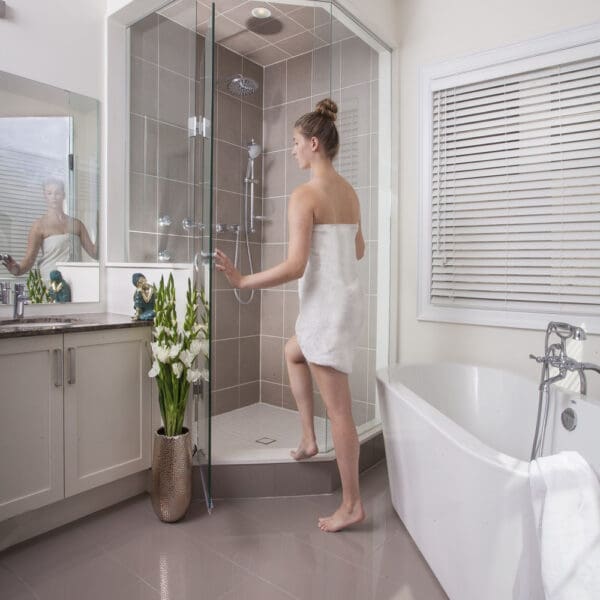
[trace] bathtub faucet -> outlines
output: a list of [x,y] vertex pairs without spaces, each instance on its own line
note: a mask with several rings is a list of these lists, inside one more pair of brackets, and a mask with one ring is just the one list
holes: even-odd
[[[531,358],[543,364],[542,373],[539,389],[543,391],[551,384],[564,379],[568,372],[577,371],[580,379],[580,395],[586,395],[587,391],[586,370],[593,370],[600,373],[600,367],[591,363],[581,363],[568,356],[566,348],[567,339],[573,339],[578,341],[587,339],[585,331],[580,327],[560,322],[551,322],[547,325],[545,340],[545,355],[541,357],[530,354]],[[561,341],[548,345],[549,339],[552,334],[556,334]],[[558,369],[558,373],[550,378],[549,371],[550,367]]]
[[[536,425],[531,456],[531,460],[536,459],[543,451],[545,435],[549,412],[549,385],[564,379],[568,372],[578,371],[580,381],[580,395],[587,395],[587,382],[585,374],[585,370],[593,370],[600,373],[600,367],[591,363],[581,363],[568,356],[566,346],[567,340],[572,339],[579,341],[586,339],[585,331],[580,327],[560,322],[550,322],[547,327],[545,338],[545,351],[544,356],[536,356],[530,353],[531,358],[542,364],[542,369],[539,387],[539,401]],[[553,333],[561,340],[549,345],[549,339]],[[550,376],[550,367],[558,370],[557,374]]]

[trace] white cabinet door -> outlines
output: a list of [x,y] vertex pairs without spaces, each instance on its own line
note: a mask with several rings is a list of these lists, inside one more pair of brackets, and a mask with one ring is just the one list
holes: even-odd
[[65,496],[70,496],[150,467],[151,421],[151,403],[150,380],[147,374],[150,368],[150,326],[81,333],[69,333],[64,336],[65,383],[64,388],[65,450]]
[[63,428],[62,335],[46,335],[31,337],[0,339],[0,521],[64,498],[63,447]]

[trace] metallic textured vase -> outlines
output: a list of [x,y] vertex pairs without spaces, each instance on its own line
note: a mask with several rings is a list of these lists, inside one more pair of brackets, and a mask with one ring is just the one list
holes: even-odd
[[183,428],[183,434],[176,436],[164,436],[164,430],[162,426],[154,435],[154,442],[152,468],[152,487],[151,496],[153,508],[160,520],[167,522],[174,522],[182,518],[185,514],[191,501],[192,489],[192,459],[191,434],[187,428]]

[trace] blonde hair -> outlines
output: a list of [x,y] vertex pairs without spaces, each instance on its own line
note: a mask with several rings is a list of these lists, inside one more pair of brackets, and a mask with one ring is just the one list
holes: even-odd
[[335,122],[338,110],[336,103],[329,98],[325,98],[317,103],[314,111],[304,114],[296,120],[294,127],[298,128],[304,137],[310,138],[316,137],[322,146],[327,157],[331,160],[336,157],[339,147],[339,136]]

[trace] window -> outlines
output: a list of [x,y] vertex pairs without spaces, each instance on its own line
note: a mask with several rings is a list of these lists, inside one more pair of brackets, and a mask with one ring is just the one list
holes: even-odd
[[[423,111],[424,126],[421,255],[420,318],[486,324],[535,326],[556,317],[600,324],[600,49],[597,42],[589,42],[535,54],[535,42],[529,48],[529,56],[517,57],[525,52],[523,45],[512,49],[512,58],[506,61],[507,48],[496,65],[488,54],[486,66],[448,74],[449,65],[444,65],[445,73],[437,77],[430,70],[424,78],[427,112]],[[574,42],[571,35],[554,37],[555,45]]]

